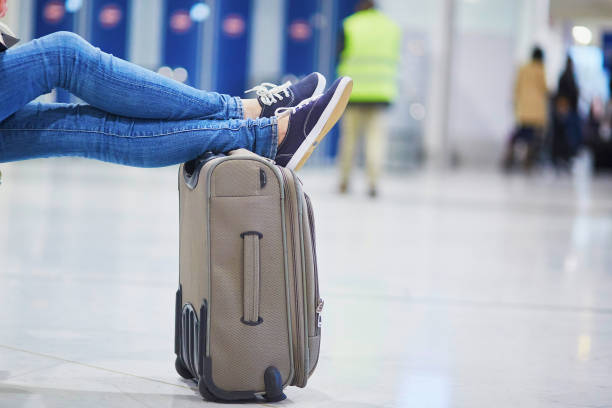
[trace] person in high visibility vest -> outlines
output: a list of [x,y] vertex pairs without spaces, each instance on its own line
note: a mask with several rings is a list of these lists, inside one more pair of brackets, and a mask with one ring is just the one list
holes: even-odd
[[376,8],[373,0],[363,0],[358,3],[355,13],[344,20],[340,46],[341,51],[338,75],[350,75],[354,80],[353,91],[342,124],[340,155],[340,163],[341,173],[340,190],[343,194],[347,191],[354,158],[355,147],[362,131],[366,134],[366,163],[369,187],[369,194],[373,197],[377,195],[377,186],[385,154],[386,122],[384,115],[385,110],[395,100],[397,93],[397,73],[400,50],[401,31],[398,25]]

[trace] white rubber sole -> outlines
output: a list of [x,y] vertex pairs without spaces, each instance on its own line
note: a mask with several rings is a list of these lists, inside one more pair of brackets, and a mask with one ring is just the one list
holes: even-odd
[[353,80],[349,77],[343,77],[335,91],[329,103],[313,128],[309,133],[293,155],[286,167],[295,171],[299,170],[304,164],[324,137],[341,117],[348,103],[349,98],[352,91]]

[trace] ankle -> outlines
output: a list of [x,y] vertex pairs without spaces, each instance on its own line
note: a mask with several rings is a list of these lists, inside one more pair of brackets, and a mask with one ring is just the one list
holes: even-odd
[[277,122],[278,140],[278,144],[276,145],[280,145],[283,141],[285,139],[288,128],[289,118],[289,116],[285,116],[278,118]]
[[260,114],[261,114],[262,108],[257,99],[241,99],[243,107],[244,119],[255,119],[259,118]]

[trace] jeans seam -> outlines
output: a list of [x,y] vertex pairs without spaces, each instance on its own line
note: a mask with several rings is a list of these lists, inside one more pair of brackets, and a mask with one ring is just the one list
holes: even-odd
[[232,116],[236,119],[243,119],[244,115],[244,109],[242,100],[238,97],[232,97],[232,98],[235,102],[236,106],[232,110],[230,107],[230,112],[229,116],[232,117]]
[[[95,130],[60,129],[54,128],[32,128],[28,129],[10,128],[1,128],[5,131],[21,131],[25,132],[30,131],[54,131],[61,132],[84,133],[101,134],[101,135],[133,139],[149,138],[169,136],[171,135],[196,131],[226,130],[233,131],[239,131],[246,127],[251,127],[248,125],[246,126],[240,126],[236,128],[226,127],[210,127],[187,129],[178,130],[159,134],[135,136],[123,135],[101,131]],[[260,128],[273,127],[273,134],[275,133],[273,123],[262,125],[255,125]]]
[[266,157],[273,159],[276,156],[278,144],[278,121],[276,117],[272,117],[271,120],[272,130],[271,135],[270,148],[269,153]]

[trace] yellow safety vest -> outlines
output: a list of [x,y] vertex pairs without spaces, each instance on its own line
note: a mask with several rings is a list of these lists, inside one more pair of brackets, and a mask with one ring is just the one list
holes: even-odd
[[350,98],[350,102],[391,102],[395,99],[397,92],[397,67],[400,54],[400,30],[397,24],[376,9],[368,9],[354,14],[345,19],[343,23],[345,40],[344,49],[341,54],[338,69],[338,74],[352,77],[354,81],[352,94]]

